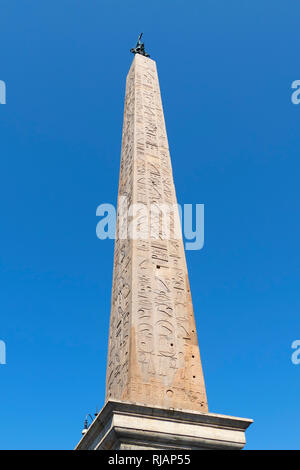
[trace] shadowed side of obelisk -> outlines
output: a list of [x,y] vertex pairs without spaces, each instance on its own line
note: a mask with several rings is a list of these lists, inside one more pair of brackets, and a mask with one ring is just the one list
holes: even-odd
[[135,67],[133,62],[127,76],[126,85],[122,140],[121,159],[119,181],[116,234],[114,253],[113,278],[111,300],[111,307],[106,378],[106,401],[110,399],[120,399],[126,395],[129,379],[130,333],[132,310],[132,240],[128,236],[127,217],[128,209],[133,202],[134,155],[134,146],[135,134],[134,127],[135,105]]

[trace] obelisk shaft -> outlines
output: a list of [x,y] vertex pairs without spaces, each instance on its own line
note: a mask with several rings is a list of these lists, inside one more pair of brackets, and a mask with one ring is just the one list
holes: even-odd
[[[152,208],[173,207],[177,204],[156,66],[154,61],[136,53],[127,78],[122,143],[119,189],[117,231],[115,245],[112,297],[106,387],[106,400],[117,400],[167,408],[208,411],[204,381],[197,338],[192,302],[182,238],[171,233],[167,236],[160,222],[160,216],[147,217],[143,208],[150,214]],[[172,227],[178,224],[178,212],[170,216]],[[128,230],[124,226],[124,214],[129,208]],[[132,238],[133,226],[141,236]],[[131,211],[132,204],[139,204],[138,209]]]

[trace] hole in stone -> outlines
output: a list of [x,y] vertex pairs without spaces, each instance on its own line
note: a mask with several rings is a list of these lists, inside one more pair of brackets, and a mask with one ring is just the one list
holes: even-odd
[[192,359],[193,358],[196,356],[192,355]]
[[192,377],[195,378],[195,375]]
[[169,344],[172,346],[173,346],[173,343]]
[[158,269],[160,269],[160,266],[158,265],[155,267]]

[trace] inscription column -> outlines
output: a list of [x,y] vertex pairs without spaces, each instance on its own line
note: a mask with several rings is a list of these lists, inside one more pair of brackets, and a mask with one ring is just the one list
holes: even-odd
[[[118,204],[117,234],[115,245],[114,266],[106,391],[106,398],[169,408],[204,411],[208,411],[206,395],[196,330],[183,243],[178,226],[178,210],[156,65],[154,61],[141,55],[136,54],[127,77],[122,143]],[[135,203],[135,211],[129,212],[128,229],[120,235],[121,215]],[[136,235],[133,240],[130,235],[133,227]],[[164,223],[169,220],[169,227]]]

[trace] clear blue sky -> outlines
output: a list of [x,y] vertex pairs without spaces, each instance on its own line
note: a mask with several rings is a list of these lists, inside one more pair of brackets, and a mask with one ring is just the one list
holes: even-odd
[[210,411],[253,418],[255,422],[247,434],[247,449],[299,448],[299,399],[300,367],[291,363],[291,341],[300,338],[299,307],[299,238],[300,107],[291,103],[291,82],[300,78],[299,55],[299,29],[300,7],[298,0],[192,0],[154,0],[150,2],[110,0],[32,0],[28,2],[2,0],[0,20],[0,78],[7,84],[7,105],[0,105],[1,166],[0,337],[7,344],[7,365],[0,365],[0,449],[72,449],[81,437],[84,415],[103,405],[114,242],[96,239],[96,207],[103,202],[115,203],[117,195],[125,78],[132,60],[129,50],[135,43],[139,32],[143,31],[146,47],[157,62],[178,199],[180,203],[205,203],[205,244],[203,250],[187,252],[187,259]]

